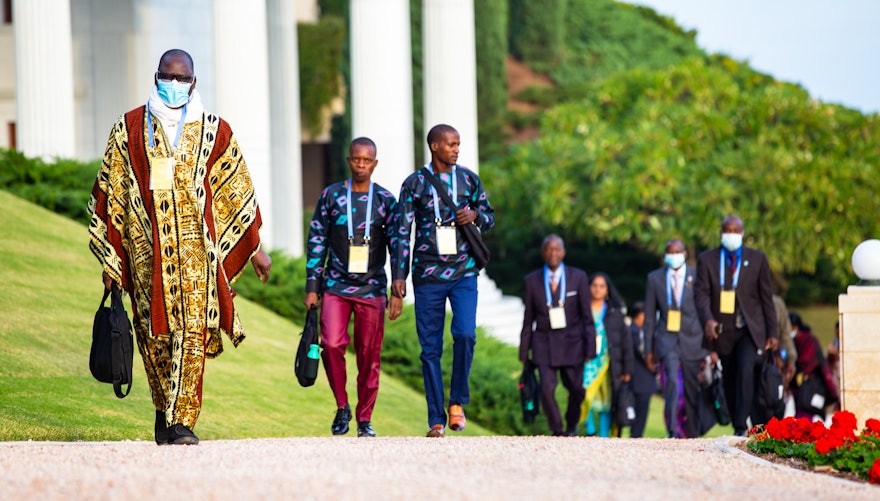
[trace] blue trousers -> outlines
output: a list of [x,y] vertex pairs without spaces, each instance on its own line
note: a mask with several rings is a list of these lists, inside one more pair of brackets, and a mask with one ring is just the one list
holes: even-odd
[[476,340],[477,277],[466,277],[447,283],[430,283],[414,287],[416,324],[420,344],[422,351],[420,357],[427,404],[429,426],[440,424],[445,425],[447,421],[444,384],[441,366],[441,360],[443,349],[447,297],[452,309],[451,333],[453,340],[453,357],[449,404],[468,404],[470,399],[468,382]]

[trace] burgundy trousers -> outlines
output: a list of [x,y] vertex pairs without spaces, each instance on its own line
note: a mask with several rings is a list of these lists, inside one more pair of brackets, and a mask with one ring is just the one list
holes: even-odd
[[331,294],[323,294],[320,317],[322,346],[322,359],[328,381],[339,409],[349,403],[346,387],[347,380],[345,354],[347,347],[352,342],[348,330],[350,318],[354,314],[354,345],[358,370],[357,383],[358,401],[354,416],[358,422],[370,421],[377,396],[379,384],[381,348],[384,337],[384,315],[387,301],[384,296],[373,298],[344,297]]

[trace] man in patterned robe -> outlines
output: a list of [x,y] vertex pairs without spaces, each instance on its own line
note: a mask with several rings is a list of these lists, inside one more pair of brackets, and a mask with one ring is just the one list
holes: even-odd
[[191,55],[175,48],[162,55],[147,104],[126,113],[114,124],[90,200],[90,248],[102,265],[104,287],[121,286],[132,298],[134,330],[156,410],[155,437],[157,444],[198,444],[198,439],[192,431],[200,413],[205,360],[222,353],[222,333],[236,346],[246,337],[233,304],[232,282],[243,272],[249,259],[262,282],[267,283],[272,259],[261,249],[259,232],[261,217],[250,176],[237,142],[228,123],[204,110],[197,91]]

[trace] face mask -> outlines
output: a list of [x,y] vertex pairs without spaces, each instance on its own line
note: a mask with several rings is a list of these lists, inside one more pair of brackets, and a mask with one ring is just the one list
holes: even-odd
[[188,100],[191,83],[181,83],[174,80],[166,82],[160,80],[157,84],[158,95],[166,105],[172,108],[178,108],[184,105]]
[[742,246],[742,241],[743,235],[738,233],[723,233],[721,236],[721,244],[727,251],[734,252]]
[[685,260],[685,253],[676,253],[674,254],[665,254],[664,261],[670,268],[674,269],[678,269],[684,264]]

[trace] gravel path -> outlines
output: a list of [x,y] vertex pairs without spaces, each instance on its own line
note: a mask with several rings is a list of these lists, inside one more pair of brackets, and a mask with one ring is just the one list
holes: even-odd
[[731,447],[733,438],[684,440],[527,437],[448,437],[439,440],[416,437],[382,437],[371,439],[336,437],[203,441],[199,446],[162,446],[140,441],[80,443],[40,442],[0,442],[0,500],[108,499],[215,499],[219,500],[282,499],[444,499],[485,501],[507,499],[628,499],[647,500],[838,499],[857,500],[880,499],[880,488],[774,465]]

